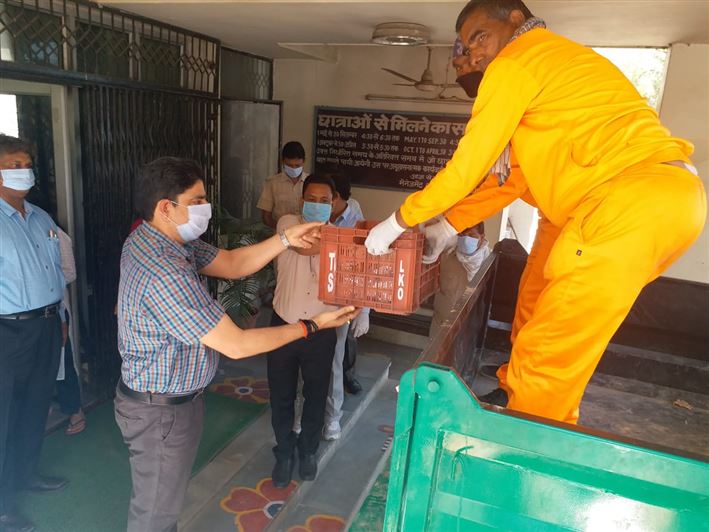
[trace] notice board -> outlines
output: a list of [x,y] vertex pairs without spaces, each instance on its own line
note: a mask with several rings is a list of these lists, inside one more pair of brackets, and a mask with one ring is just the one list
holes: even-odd
[[469,116],[462,115],[339,108],[327,107],[315,107],[314,170],[318,172],[331,165],[339,166],[350,179],[353,185],[400,190],[417,190],[423,188],[449,160],[464,132]]

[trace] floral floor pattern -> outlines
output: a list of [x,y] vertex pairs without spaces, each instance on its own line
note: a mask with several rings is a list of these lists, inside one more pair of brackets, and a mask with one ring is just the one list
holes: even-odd
[[294,526],[289,528],[287,532],[340,532],[344,530],[345,526],[345,522],[342,518],[331,515],[317,514],[309,517],[303,525]]
[[212,392],[241,400],[257,404],[266,404],[269,400],[269,387],[266,379],[256,379],[252,377],[245,376],[241,377],[226,378],[224,381],[212,384],[208,389]]
[[[297,489],[297,483],[293,481],[285,488],[281,489],[275,487],[269,477],[260,480],[254,488],[242,486],[232,488],[227,496],[222,499],[220,505],[224,512],[235,514],[234,521],[237,532],[263,532],[286,503],[291,494]],[[304,524],[291,527],[287,532],[341,532],[345,527],[345,523],[342,518],[332,515],[317,514],[308,517]]]
[[234,520],[237,532],[262,532],[281,509],[290,495],[297,487],[297,483],[293,481],[285,488],[281,489],[275,487],[269,477],[260,480],[254,488],[240,486],[233,488],[227,496],[220,503],[221,508],[226,512],[235,514]]

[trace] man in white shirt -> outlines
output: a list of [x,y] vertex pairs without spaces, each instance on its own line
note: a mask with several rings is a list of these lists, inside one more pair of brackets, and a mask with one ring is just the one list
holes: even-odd
[[290,141],[283,146],[281,159],[282,165],[282,172],[267,178],[257,205],[262,212],[262,221],[270,227],[275,228],[279,219],[286,214],[300,214],[300,204],[304,179],[308,176],[303,170],[305,158],[305,152],[302,144],[296,141]]
[[[292,342],[269,353],[267,357],[267,367],[273,427],[277,443],[273,450],[277,460],[271,476],[275,487],[286,487],[291,481],[296,447],[299,455],[299,475],[302,480],[314,480],[317,473],[316,454],[323,425],[336,339],[335,330],[329,329],[311,332],[307,337]],[[318,301],[319,275],[319,247],[314,245],[311,249],[288,249],[277,258],[277,281],[273,303],[274,314],[271,323],[281,325],[306,320],[332,307]],[[285,215],[278,220],[277,230],[282,231],[305,220],[313,222],[327,222],[331,215],[335,186],[329,177],[313,174],[304,181],[300,215]],[[302,375],[304,402],[299,436],[292,430],[299,371]]]

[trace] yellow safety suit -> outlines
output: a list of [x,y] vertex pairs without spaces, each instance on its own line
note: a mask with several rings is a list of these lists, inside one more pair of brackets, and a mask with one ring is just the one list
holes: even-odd
[[706,196],[700,179],[676,163],[688,163],[693,147],[687,141],[671,136],[656,114],[617,68],[593,51],[544,29],[533,29],[507,45],[487,68],[465,134],[451,160],[424,189],[409,196],[399,210],[406,224],[415,225],[445,211],[449,220],[456,219],[457,205],[481,183],[509,141],[533,199],[544,217],[559,231],[544,261],[539,260],[543,281],[541,291],[526,322],[517,330],[510,361],[502,383],[509,395],[509,408],[575,424],[583,392],[610,338],[619,327],[643,287],[658,276],[699,237],[706,218]]
[[[503,186],[499,185],[497,175],[490,173],[483,183],[471,194],[462,200],[445,214],[447,221],[460,232],[488,218],[517,199],[522,199],[529,204],[536,207],[534,200],[529,193],[526,183],[513,153],[511,153],[511,174]],[[537,300],[546,285],[546,281],[543,275],[544,266],[560,230],[541,215],[533,245],[520,279],[516,304],[510,339],[513,344],[520,329],[530,318]],[[507,363],[499,368],[497,374],[501,387],[507,391]]]

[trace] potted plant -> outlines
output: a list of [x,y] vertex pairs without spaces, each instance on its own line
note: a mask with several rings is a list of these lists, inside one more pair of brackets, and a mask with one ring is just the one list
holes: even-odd
[[[273,263],[269,263],[266,267],[251,275],[239,279],[227,280],[220,280],[217,288],[218,298],[232,320],[242,328],[250,328],[255,325],[262,304],[271,299],[275,283],[275,275]],[[260,222],[236,219],[224,209],[218,206],[217,226],[218,230],[219,246],[224,249],[233,249],[258,243],[273,235],[273,230]]]

